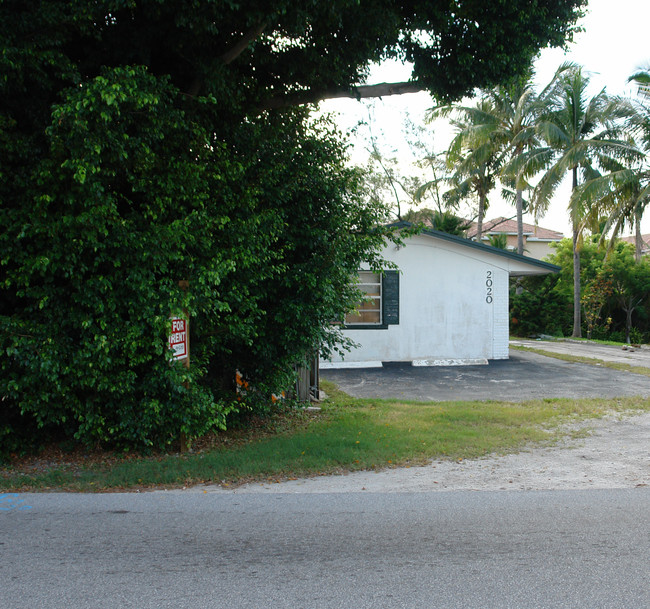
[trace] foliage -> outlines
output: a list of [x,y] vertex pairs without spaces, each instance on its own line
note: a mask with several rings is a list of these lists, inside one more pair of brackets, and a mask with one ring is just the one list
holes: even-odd
[[467,231],[471,226],[471,222],[459,217],[448,211],[443,211],[433,210],[426,208],[422,208],[418,210],[409,210],[403,217],[404,220],[412,223],[422,223],[425,227],[429,227],[439,231],[458,236],[465,237]]
[[636,246],[635,258],[638,263],[641,259],[642,251],[641,221],[650,201],[650,169],[648,165],[647,154],[650,150],[650,106],[648,102],[647,85],[649,74],[645,71],[634,75],[629,79],[635,81],[640,89],[638,99],[621,99],[617,102],[625,116],[625,124],[629,137],[633,138],[639,149],[639,154],[630,155],[617,164],[611,167],[608,173],[591,179],[576,190],[574,197],[591,205],[607,210],[608,217],[602,233],[604,239],[606,235],[610,235],[612,245],[627,224],[634,230]]
[[[617,255],[608,257],[604,266],[612,276],[612,293],[615,303],[623,312],[625,316],[625,342],[643,342],[645,332],[646,340],[650,340],[650,297],[650,261],[647,257],[638,262],[632,257],[632,247],[617,247]],[[635,320],[637,328],[632,327]]]
[[497,233],[489,235],[488,241],[491,246],[499,249],[506,250],[508,245],[507,240],[507,233]]
[[45,467],[35,468],[29,458],[0,469],[0,486],[13,490],[65,490],[90,492],[132,488],[178,487],[212,483],[227,486],[253,481],[284,480],[304,476],[425,464],[434,459],[467,459],[515,451],[534,443],[544,445],[562,438],[571,429],[564,426],[567,421],[600,417],[609,413],[631,413],[650,410],[650,398],[586,399],[548,399],[514,403],[491,401],[472,402],[462,401],[430,403],[351,398],[327,382],[328,399],[319,414],[284,412],[246,430],[236,430],[208,438],[191,454],[120,458],[114,455],[95,452],[62,462],[52,455]]
[[[650,262],[646,258],[640,263],[634,262],[634,248],[629,244],[619,241],[609,252],[599,244],[599,234],[584,242],[581,251],[581,281],[582,305],[585,311],[584,328],[593,338],[633,342],[650,342]],[[567,336],[572,332],[573,286],[573,248],[571,239],[565,239],[556,246],[556,252],[549,257],[549,261],[561,267],[559,274],[540,277],[523,278],[517,283],[523,287],[522,294],[517,294],[513,285],[511,289],[511,333],[520,336],[546,334],[554,336]]]
[[[54,110],[47,134],[51,150],[33,170],[30,187],[11,194],[16,202],[30,200],[30,205],[2,206],[2,216],[8,230],[2,235],[3,294],[0,322],[2,328],[3,436],[31,435],[37,427],[89,442],[134,446],[167,445],[182,432],[191,438],[225,424],[227,416],[236,406],[233,386],[235,367],[252,379],[264,400],[287,386],[293,365],[301,362],[318,344],[325,352],[337,342],[328,320],[339,317],[359,298],[348,280],[361,260],[372,259],[383,238],[375,226],[383,210],[362,206],[356,192],[359,176],[346,168],[339,141],[326,124],[307,127],[301,112],[242,123],[236,133],[240,152],[220,143],[176,106],[177,92],[165,79],[155,79],[144,67],[107,69],[82,88],[71,88]],[[169,362],[166,345],[170,313],[189,310],[192,334],[190,371]],[[185,294],[177,282],[188,279],[190,288]]]
[[523,337],[536,336],[542,334],[561,337],[570,332],[572,316],[571,311],[571,301],[564,293],[556,289],[559,279],[558,275],[547,275],[520,278],[511,282],[510,297],[510,334]]
[[[365,77],[370,63],[390,56],[413,60],[416,84],[441,97],[456,97],[515,72],[544,44],[561,44],[579,13],[580,0],[531,3],[498,1],[487,8],[475,3],[426,3],[413,7],[388,0],[374,3],[339,0],[324,2],[278,0],[248,3],[141,0],[5,1],[0,4],[0,143],[3,151],[0,169],[0,350],[0,432],[4,449],[39,431],[85,442],[144,447],[167,446],[182,432],[191,437],[223,424],[235,407],[234,372],[237,368],[263,396],[287,383],[291,368],[316,348],[333,348],[337,339],[327,325],[359,299],[347,281],[362,259],[377,264],[375,253],[385,236],[376,228],[385,210],[360,203],[358,174],[345,168],[341,141],[326,124],[309,125],[309,112],[294,105],[350,89]],[[166,343],[170,314],[185,310],[190,316],[191,368],[170,364]]]
[[512,199],[517,209],[518,237],[518,253],[523,254],[523,227],[524,191],[531,188],[526,170],[518,164],[525,151],[529,151],[539,145],[536,126],[543,109],[533,88],[530,70],[512,82],[481,91],[479,100],[473,105],[445,105],[432,109],[429,118],[455,116],[452,124],[456,126],[457,134],[447,152],[448,161],[455,169],[454,179],[455,187],[450,195],[452,200],[457,196],[463,197],[472,192],[478,197],[479,204],[477,241],[481,238],[483,215],[487,208],[489,192],[496,186],[497,178],[505,186],[503,194],[505,198]]
[[[591,339],[593,330],[598,320],[601,319],[601,312],[613,290],[611,279],[606,272],[601,272],[597,276],[583,291],[581,299],[581,303],[584,311],[584,322],[586,326],[587,338]],[[608,328],[611,323],[611,318],[608,318],[605,327]]]
[[444,116],[454,115],[450,122],[456,133],[446,152],[446,161],[448,169],[454,171],[449,180],[450,188],[443,194],[448,207],[457,208],[460,202],[468,199],[477,201],[477,230],[475,239],[480,242],[484,217],[489,205],[489,194],[495,187],[502,164],[502,157],[490,137],[485,137],[486,125],[485,117],[490,111],[489,102],[485,99],[480,99],[474,107],[451,106],[447,105],[432,109],[429,114],[429,120]]

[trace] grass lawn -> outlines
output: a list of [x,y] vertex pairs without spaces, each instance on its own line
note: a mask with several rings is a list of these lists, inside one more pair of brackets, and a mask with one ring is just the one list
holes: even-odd
[[323,383],[330,398],[323,403],[321,411],[286,410],[257,423],[252,429],[219,434],[195,444],[193,453],[145,456],[102,453],[45,454],[33,459],[18,460],[0,469],[0,489],[4,491],[51,490],[89,491],[108,491],[182,487],[206,483],[232,486],[249,481],[281,480],[313,475],[424,464],[432,459],[464,459],[516,451],[526,445],[552,443],[569,432],[561,425],[577,418],[599,417],[608,412],[634,412],[650,410],[650,399],[635,398],[607,399],[549,399],[518,403],[490,402],[456,402],[424,403],[351,398],[332,385]]

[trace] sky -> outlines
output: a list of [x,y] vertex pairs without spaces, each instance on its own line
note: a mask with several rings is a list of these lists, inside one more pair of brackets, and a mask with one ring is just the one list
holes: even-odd
[[[576,34],[566,53],[560,49],[543,49],[535,64],[536,80],[539,88],[547,84],[561,63],[571,61],[581,65],[590,78],[589,96],[594,95],[604,88],[609,94],[635,96],[635,88],[626,81],[639,68],[650,67],[650,40],[647,35],[650,24],[650,0],[590,0],[585,17],[578,22],[585,31]],[[389,97],[379,100],[331,100],[321,103],[320,110],[335,113],[339,127],[346,131],[372,116],[372,132],[383,155],[396,156],[407,165],[411,158],[402,127],[404,120],[408,115],[415,124],[423,124],[425,112],[434,104],[428,94],[423,92]],[[567,181],[558,191],[546,215],[539,222],[540,226],[562,232],[569,237],[571,233],[567,209],[570,186]],[[378,65],[371,73],[368,83],[393,82],[409,80],[409,68],[395,62]],[[367,159],[368,128],[361,125],[351,137],[353,162],[364,164]],[[514,216],[514,208],[492,196],[487,214],[488,219],[500,216]],[[445,125],[437,124],[430,132],[436,151],[443,151],[451,133]],[[646,213],[642,226],[643,233],[650,233],[650,214]],[[524,222],[534,223],[532,216],[525,216]]]

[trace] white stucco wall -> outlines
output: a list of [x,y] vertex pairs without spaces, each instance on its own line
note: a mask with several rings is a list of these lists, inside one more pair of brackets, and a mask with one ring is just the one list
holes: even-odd
[[[508,261],[465,246],[420,235],[407,240],[406,246],[399,248],[392,244],[386,248],[383,257],[396,263],[400,270],[400,323],[384,329],[345,330],[346,335],[362,346],[345,355],[344,362],[407,361],[420,360],[429,364],[442,363],[474,363],[488,359],[508,359]],[[332,361],[341,361],[340,357]]]

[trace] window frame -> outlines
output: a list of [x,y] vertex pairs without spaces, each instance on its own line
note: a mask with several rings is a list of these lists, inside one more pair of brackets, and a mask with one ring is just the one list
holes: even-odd
[[349,323],[343,322],[342,328],[352,330],[384,330],[389,328],[390,325],[399,325],[399,301],[400,297],[399,282],[399,271],[393,270],[384,271],[380,273],[376,273],[368,269],[360,269],[359,273],[365,273],[370,272],[379,276],[379,281],[380,293],[379,297],[380,303],[379,309],[380,317],[380,323],[359,322]]

